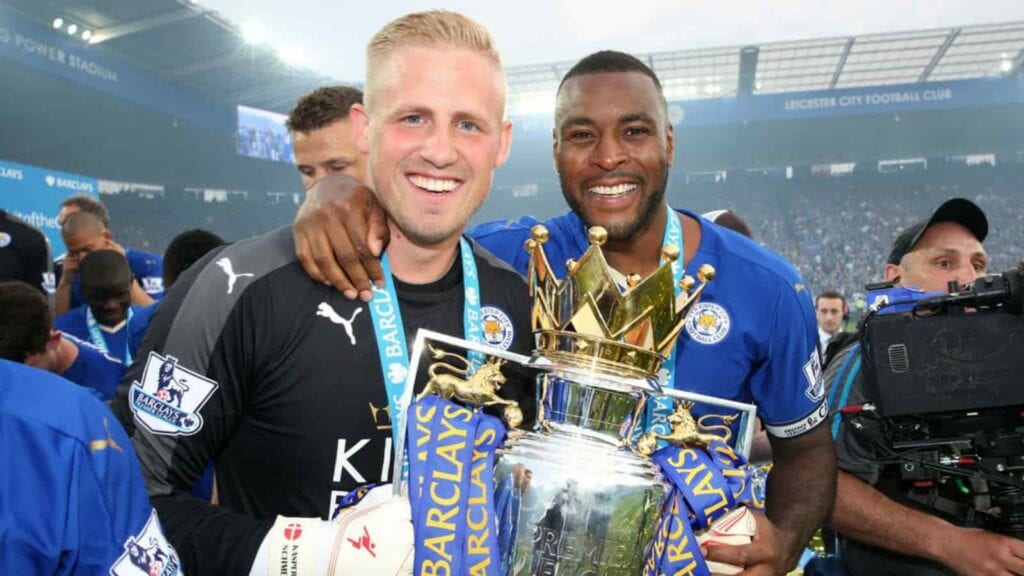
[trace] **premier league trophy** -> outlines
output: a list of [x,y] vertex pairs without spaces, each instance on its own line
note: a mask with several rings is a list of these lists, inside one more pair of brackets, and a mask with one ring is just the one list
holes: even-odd
[[[601,250],[607,233],[597,226],[589,231],[590,248],[579,260],[567,262],[568,277],[556,279],[543,249],[549,231],[537,225],[525,247],[531,254],[529,277],[536,348],[534,358],[524,361],[537,372],[537,422],[532,431],[510,430],[506,436],[498,418],[481,413],[480,406],[497,407],[507,426],[514,428],[522,416],[517,406],[498,397],[503,360],[493,356],[467,378],[433,379],[408,412],[409,491],[417,537],[416,574],[477,574],[519,576],[635,576],[679,571],[698,575],[709,571],[700,554],[698,533],[726,520],[730,530],[752,535],[752,519],[722,519],[742,503],[757,504],[743,457],[689,413],[693,403],[670,398],[688,395],[661,390],[659,373],[672,352],[689,310],[715,275],[711,266],[699,266],[695,279],[685,275],[678,283],[671,264],[682,256],[674,245],[664,247],[661,267],[649,277],[626,276],[621,289]],[[663,407],[661,428],[650,426],[658,399]],[[752,405],[718,401],[750,417]],[[454,355],[429,347],[437,360]],[[451,405],[431,394],[458,402]]]

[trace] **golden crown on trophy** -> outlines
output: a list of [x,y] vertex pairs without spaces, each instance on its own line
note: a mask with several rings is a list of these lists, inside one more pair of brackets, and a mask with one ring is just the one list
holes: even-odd
[[685,275],[679,282],[680,294],[676,294],[672,263],[681,257],[677,246],[667,245],[663,247],[660,267],[645,279],[633,273],[624,277],[622,287],[616,280],[616,272],[609,267],[601,249],[607,238],[607,231],[598,225],[589,229],[588,236],[590,246],[580,259],[567,261],[568,276],[561,280],[555,277],[543,248],[550,235],[545,226],[534,226],[524,248],[531,254],[528,278],[532,303],[532,321],[538,352],[542,355],[578,366],[624,376],[654,378],[670,352],[686,321],[686,314],[715,275],[715,269],[706,263],[697,269],[697,279]]

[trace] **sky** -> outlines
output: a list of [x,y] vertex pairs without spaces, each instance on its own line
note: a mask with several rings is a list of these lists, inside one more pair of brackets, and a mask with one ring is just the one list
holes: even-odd
[[1024,20],[1024,0],[550,0],[451,0],[440,2],[409,0],[348,1],[336,0],[199,0],[200,5],[213,9],[242,28],[259,30],[267,43],[279,50],[298,55],[303,66],[338,80],[361,81],[364,72],[363,49],[374,32],[389,21],[405,13],[435,8],[456,10],[484,24],[494,36],[507,66],[574,60],[599,49],[616,49],[634,53],[643,53],[752,44],[779,41],[958,26]]

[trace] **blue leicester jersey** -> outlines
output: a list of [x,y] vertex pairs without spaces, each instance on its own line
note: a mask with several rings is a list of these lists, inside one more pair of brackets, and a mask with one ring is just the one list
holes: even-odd
[[[164,294],[162,271],[163,261],[161,256],[152,253],[136,250],[129,248],[125,248],[125,255],[133,276],[147,294],[154,299],[158,300],[162,298]],[[80,278],[76,275],[72,286],[70,307],[74,308],[84,305],[85,301],[80,282]]]
[[[684,390],[757,405],[758,412],[769,433],[777,437],[795,437],[821,424],[827,414],[817,343],[817,327],[811,296],[795,268],[777,255],[745,237],[686,211],[679,211],[698,220],[702,231],[699,249],[687,266],[691,276],[699,264],[711,264],[717,273],[687,317],[686,325],[679,338],[674,387]],[[525,275],[530,257],[523,248],[533,226],[542,222],[528,217],[519,220],[482,224],[470,233],[481,245]],[[565,260],[580,257],[589,246],[584,225],[575,213],[570,212],[545,222],[551,236],[544,248],[553,270],[560,279],[566,276]],[[700,424],[711,431],[730,429],[734,439],[740,422],[732,412],[697,406],[695,416],[708,416]]]
[[78,347],[78,355],[75,360],[61,376],[74,383],[95,390],[100,397],[105,401],[113,398],[115,392],[126,369],[125,365],[93,345],[70,334],[62,333],[62,337],[66,338]]
[[99,574],[117,576],[180,576],[178,555],[167,542],[156,514],[150,504],[132,443],[109,410],[89,392],[53,374],[0,359],[0,476],[0,574]]
[[[56,318],[54,324],[56,329],[101,348],[100,343],[94,342],[90,336],[87,318],[88,306],[82,306],[72,309]],[[139,306],[131,305],[132,317],[118,331],[111,333],[104,330],[100,330],[108,355],[127,365],[129,356],[129,336],[134,319],[134,315],[139,313],[143,309]]]
[[149,306],[143,308],[134,315],[128,327],[128,345],[130,353],[133,358],[136,356],[149,325],[153,315],[161,302],[157,302]]

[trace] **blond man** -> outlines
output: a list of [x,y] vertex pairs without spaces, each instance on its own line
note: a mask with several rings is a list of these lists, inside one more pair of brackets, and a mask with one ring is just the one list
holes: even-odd
[[[391,455],[402,412],[393,401],[410,363],[403,348],[419,327],[469,337],[479,308],[506,318],[509,334],[500,346],[522,353],[531,349],[526,286],[520,276],[461,235],[470,217],[487,196],[494,171],[508,156],[512,125],[504,119],[505,80],[501,62],[485,29],[461,15],[439,11],[407,15],[390,23],[374,36],[368,48],[365,103],[351,106],[350,120],[359,150],[368,155],[368,176],[390,217],[392,240],[386,253],[390,277],[371,302],[352,301],[307,277],[295,258],[291,230],[284,229],[227,247],[184,275],[169,294],[140,354],[120,393],[119,411],[136,424],[134,437],[151,497],[189,574],[393,574],[407,568],[412,556],[408,504],[393,500],[377,505],[364,502],[359,522],[335,524],[328,521],[346,493],[367,482],[387,482],[394,467]],[[212,507],[187,493],[209,460],[215,462],[219,507]],[[502,391],[525,405],[528,418],[532,392],[512,385]]]

